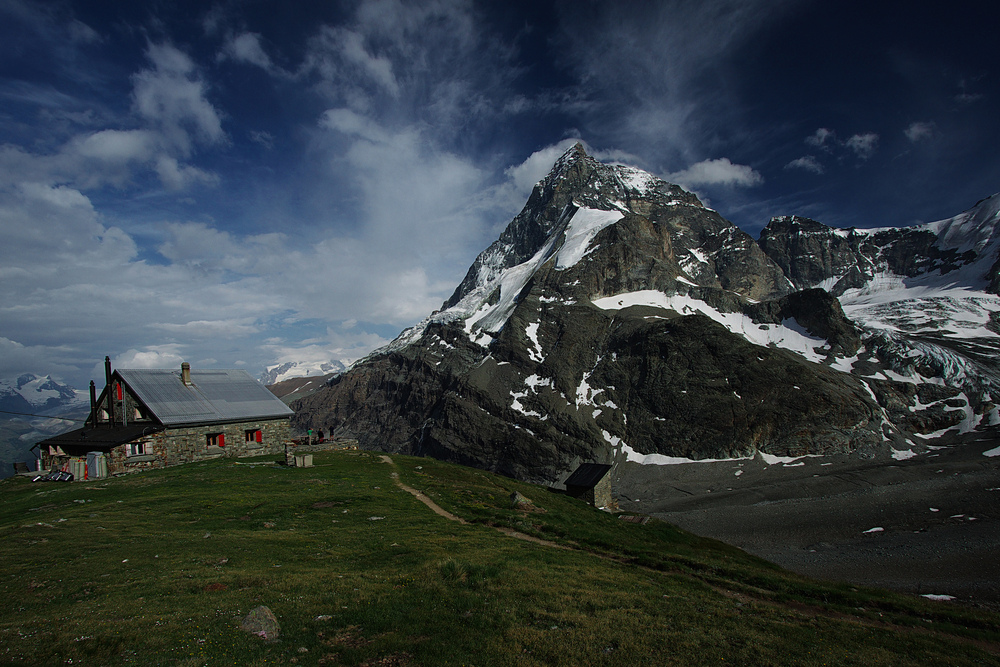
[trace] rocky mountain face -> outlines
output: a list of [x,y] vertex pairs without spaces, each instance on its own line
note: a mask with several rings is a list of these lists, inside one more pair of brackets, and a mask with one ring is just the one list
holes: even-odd
[[[803,218],[774,218],[758,242],[684,190],[634,168],[597,162],[577,146],[562,156],[497,241],[484,251],[442,309],[336,378],[325,388],[293,404],[296,425],[357,438],[364,448],[429,455],[540,482],[556,481],[582,461],[660,463],[681,460],[844,453],[870,457],[911,452],[939,433],[1000,423],[993,397],[1000,395],[996,372],[997,284],[997,196],[953,220],[909,229],[837,230]],[[914,312],[930,303],[951,313],[955,327],[931,331]],[[914,324],[907,332],[894,317]]]

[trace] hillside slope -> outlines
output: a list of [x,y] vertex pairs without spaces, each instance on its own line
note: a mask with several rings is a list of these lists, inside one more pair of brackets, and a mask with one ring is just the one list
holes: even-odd
[[[20,479],[0,482],[0,556],[7,567],[0,590],[11,603],[0,609],[3,662],[14,664],[166,665],[171,664],[562,665],[708,664],[807,665],[986,664],[996,659],[1000,638],[997,614],[880,591],[809,581],[715,541],[699,538],[660,522],[629,523],[564,496],[522,482],[432,460],[395,456],[388,462],[368,452],[317,453],[315,468],[290,468],[265,460],[220,460],[83,484],[35,483]],[[258,604],[270,607],[282,627],[276,642],[241,632],[240,621]],[[463,524],[441,517],[394,483],[398,479],[469,523]],[[532,502],[525,509],[511,509],[509,496],[516,490]],[[553,543],[514,539],[497,528]]]

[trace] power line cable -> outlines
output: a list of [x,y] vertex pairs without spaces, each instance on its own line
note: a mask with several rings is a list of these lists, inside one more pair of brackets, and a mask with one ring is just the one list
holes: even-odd
[[42,418],[55,419],[74,422],[86,423],[86,419],[71,418],[37,414],[0,410],[0,413],[22,416],[29,416]]

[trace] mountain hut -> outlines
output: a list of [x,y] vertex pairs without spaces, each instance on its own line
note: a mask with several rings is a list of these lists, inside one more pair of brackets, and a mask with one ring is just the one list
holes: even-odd
[[91,381],[91,412],[83,427],[39,442],[43,468],[50,471],[63,470],[73,473],[76,479],[93,478],[216,458],[284,454],[285,443],[289,441],[292,410],[243,370],[192,370],[186,361],[179,370],[159,369],[119,369],[112,372],[110,358],[105,358],[106,385],[99,398]]
[[611,479],[608,473],[612,466],[607,464],[583,463],[565,480],[566,492],[570,496],[582,499],[590,505],[600,508],[611,507],[613,503],[611,489]]

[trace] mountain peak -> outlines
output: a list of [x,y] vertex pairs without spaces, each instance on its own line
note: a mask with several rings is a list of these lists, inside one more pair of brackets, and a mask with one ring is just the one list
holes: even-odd
[[984,274],[997,280],[996,197],[950,220],[902,229],[837,229],[800,216],[773,218],[758,242],[688,192],[638,168],[596,161],[579,143],[562,154],[499,238],[481,253],[444,307],[297,405],[299,428],[322,426],[357,437],[362,446],[453,459],[526,479],[552,481],[582,461],[653,464],[691,460],[858,452],[858,456],[913,456],[925,438],[999,424],[995,356],[997,297],[981,292]]

